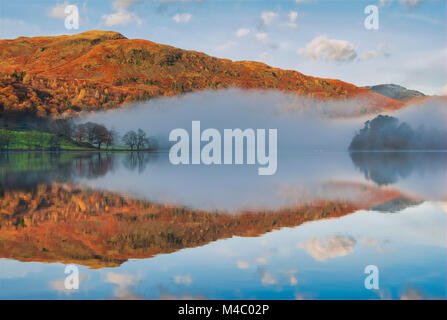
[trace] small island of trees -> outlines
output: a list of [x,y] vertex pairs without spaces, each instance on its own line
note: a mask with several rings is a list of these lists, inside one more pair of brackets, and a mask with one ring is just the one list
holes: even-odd
[[365,122],[364,126],[353,138],[349,147],[349,151],[382,150],[447,150],[447,131],[435,128],[426,128],[423,124],[414,130],[407,122],[400,122],[396,117],[380,115],[372,120]]

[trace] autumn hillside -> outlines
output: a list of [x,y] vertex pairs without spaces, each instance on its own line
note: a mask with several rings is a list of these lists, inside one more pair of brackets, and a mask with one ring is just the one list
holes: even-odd
[[211,57],[203,53],[185,50],[144,40],[128,39],[116,32],[90,31],[75,35],[31,38],[22,37],[12,40],[0,40],[0,114],[5,115],[57,116],[66,113],[75,114],[83,110],[100,110],[114,108],[130,102],[147,100],[153,97],[174,95],[198,90],[234,87],[245,89],[275,89],[303,96],[314,97],[321,101],[332,99],[360,98],[363,104],[359,113],[363,113],[400,108],[404,104],[366,89],[337,80],[322,79],[304,75],[296,71],[284,70],[271,67],[262,63],[247,61],[233,61]]

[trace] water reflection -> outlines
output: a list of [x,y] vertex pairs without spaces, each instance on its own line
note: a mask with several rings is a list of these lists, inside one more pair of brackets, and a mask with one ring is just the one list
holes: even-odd
[[396,183],[401,179],[405,179],[409,177],[413,174],[434,176],[437,175],[446,176],[447,152],[353,152],[349,154],[356,167],[360,169],[363,173],[366,179],[371,180],[380,185],[386,185]]
[[41,184],[36,187],[10,191],[4,189],[0,202],[0,227],[2,231],[0,237],[0,257],[28,261],[62,262],[82,264],[93,268],[118,266],[128,259],[152,257],[157,254],[172,252],[184,248],[200,246],[213,241],[234,236],[257,236],[284,227],[294,227],[310,221],[339,217],[382,203],[399,195],[396,191],[377,191],[375,196],[367,200],[355,202],[326,200],[274,211],[244,212],[237,215],[228,214],[224,212],[197,210],[171,205],[153,203],[134,199],[105,191],[99,191],[68,184],[54,183],[50,185]]
[[145,170],[147,164],[151,158],[157,159],[157,154],[152,154],[140,152],[129,152],[123,153],[125,157],[120,157],[112,153],[93,152],[83,153],[38,152],[24,153],[9,153],[5,152],[0,154],[0,185],[2,189],[11,188],[20,188],[26,186],[31,186],[42,183],[50,183],[54,181],[61,182],[65,182],[72,181],[78,178],[94,179],[103,176],[114,171],[121,161],[128,170],[132,171],[137,169],[140,174]]
[[[306,153],[283,155],[276,176],[260,177],[249,167],[208,167],[204,166],[174,167],[167,161],[168,154],[132,153],[94,153],[0,153],[0,298],[186,298],[305,298],[446,298],[446,223],[445,180],[447,163],[445,153],[357,153]],[[81,267],[81,289],[70,293],[63,286],[64,264],[75,263]],[[369,291],[364,288],[364,267],[371,263],[381,268],[381,290]]]

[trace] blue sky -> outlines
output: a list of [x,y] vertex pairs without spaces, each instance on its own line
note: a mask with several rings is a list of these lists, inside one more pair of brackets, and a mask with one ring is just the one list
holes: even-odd
[[[74,0],[12,1],[0,0],[0,38],[15,38],[19,36],[30,36],[71,34],[93,29],[118,31],[129,38],[141,38],[186,49],[201,51],[214,56],[236,60],[257,60],[276,67],[296,70],[309,75],[339,79],[359,85],[370,85],[382,83],[395,83],[430,94],[447,94],[446,65],[446,1],[442,0],[275,0],[271,1],[251,0],[238,1],[230,0],[114,0],[109,1],[89,0]],[[80,26],[78,30],[67,30],[64,25],[65,14],[63,10],[67,4],[74,4],[79,8]],[[379,30],[367,30],[364,26],[364,21],[367,16],[364,12],[367,5],[376,5],[379,9]]]

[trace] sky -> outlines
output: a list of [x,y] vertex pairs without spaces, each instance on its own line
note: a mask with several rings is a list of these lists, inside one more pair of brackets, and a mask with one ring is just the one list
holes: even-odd
[[[40,36],[73,34],[89,30],[111,30],[119,32],[129,38],[145,39],[185,49],[200,51],[216,57],[234,60],[251,60],[263,62],[275,67],[292,70],[319,77],[340,79],[360,86],[393,83],[429,94],[447,94],[447,76],[446,21],[447,1],[443,0],[269,0],[112,0],[108,1],[92,0],[45,0],[37,1],[13,0],[0,0],[0,39],[11,39],[21,36]],[[80,17],[78,29],[66,29],[65,24],[66,15],[64,10],[67,5],[77,5]],[[365,28],[365,20],[371,14],[364,11],[370,4],[378,8],[378,29]]]

